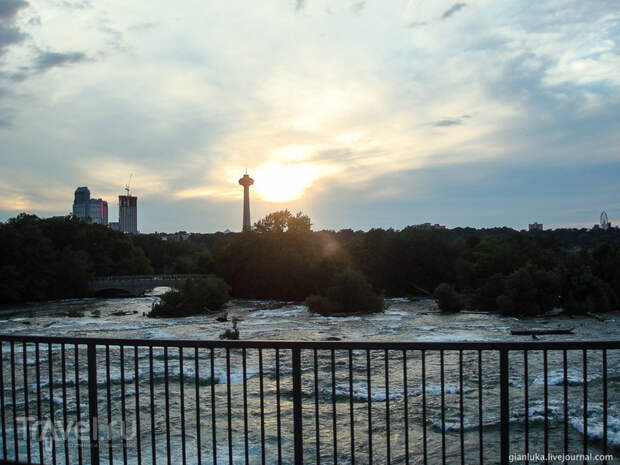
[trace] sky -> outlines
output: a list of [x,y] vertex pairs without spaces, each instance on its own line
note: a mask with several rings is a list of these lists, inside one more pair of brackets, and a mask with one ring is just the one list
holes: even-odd
[[223,1],[103,0],[0,0],[0,222],[24,211],[46,217],[70,213],[75,187],[87,185],[93,196],[108,200],[110,222],[118,218],[118,198],[131,176],[131,191],[138,196],[138,227],[143,232],[241,230],[242,188],[237,181],[246,171],[256,180],[250,191],[253,222],[274,210],[302,211],[311,217],[314,229],[396,227],[428,222],[454,226],[527,228],[528,223],[542,222],[546,228],[592,226],[605,209],[611,222],[620,222],[620,4],[617,0],[483,1],[410,0],[406,1],[232,0]]

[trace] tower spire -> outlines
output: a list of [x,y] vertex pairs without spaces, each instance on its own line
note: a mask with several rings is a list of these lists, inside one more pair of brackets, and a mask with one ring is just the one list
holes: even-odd
[[255,181],[248,175],[246,168],[246,172],[243,177],[239,179],[239,184],[244,187],[244,196],[243,219],[243,224],[242,231],[251,231],[250,209],[249,188]]

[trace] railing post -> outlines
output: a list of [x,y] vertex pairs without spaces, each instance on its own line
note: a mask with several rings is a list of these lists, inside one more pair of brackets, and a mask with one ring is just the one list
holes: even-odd
[[303,436],[301,382],[301,371],[300,350],[297,346],[292,349],[292,365],[293,387],[293,415],[294,437],[294,461],[295,465],[303,465]]
[[93,343],[88,343],[88,376],[89,398],[89,424],[91,465],[99,465],[99,431],[98,424],[97,375],[96,352],[96,345]]
[[501,427],[500,431],[501,453],[500,457],[502,465],[508,465],[509,461],[509,450],[510,446],[509,431],[509,365],[508,350],[505,348],[500,348],[500,419]]

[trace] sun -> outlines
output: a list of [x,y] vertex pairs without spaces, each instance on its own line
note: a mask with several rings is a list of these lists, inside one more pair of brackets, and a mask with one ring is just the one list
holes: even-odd
[[281,164],[267,164],[258,167],[252,175],[255,180],[254,188],[262,200],[270,202],[283,202],[296,200],[302,197],[306,189],[311,186],[313,182],[318,176],[317,170],[311,166],[306,164],[297,164],[293,165]]

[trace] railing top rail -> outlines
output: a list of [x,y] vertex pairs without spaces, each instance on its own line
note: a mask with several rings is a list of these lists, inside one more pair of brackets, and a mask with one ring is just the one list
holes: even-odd
[[172,339],[137,339],[43,336],[15,335],[0,335],[0,341],[32,343],[41,343],[82,345],[89,344],[118,346],[177,347],[226,348],[307,349],[364,350],[511,350],[558,350],[603,349],[620,349],[620,340],[568,341],[516,341],[442,342],[434,341],[430,342],[418,341],[407,342],[397,341],[316,341],[294,340],[194,340]]
[[194,278],[207,277],[207,274],[155,274],[151,275],[128,275],[106,276],[96,276],[90,279],[90,281],[98,281],[121,280],[126,280],[167,279],[183,279]]

